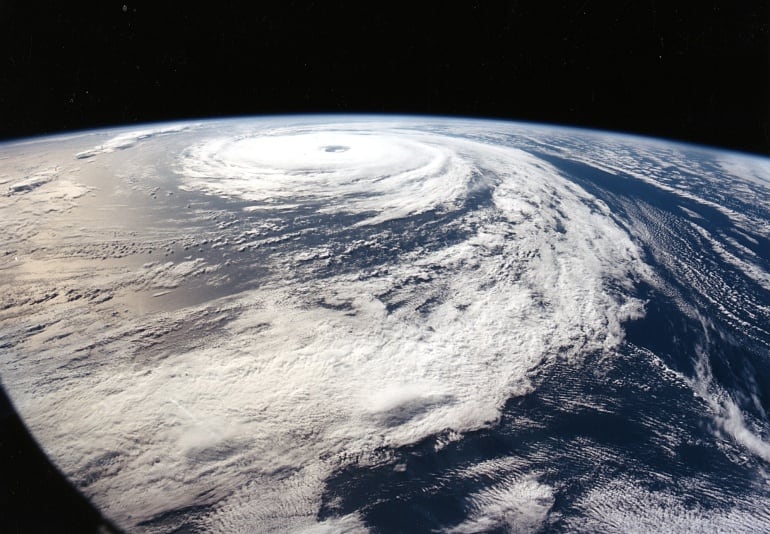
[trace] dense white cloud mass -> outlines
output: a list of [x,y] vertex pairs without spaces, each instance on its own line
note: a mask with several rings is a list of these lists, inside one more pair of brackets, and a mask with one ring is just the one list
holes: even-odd
[[[456,437],[496,423],[507,400],[533,391],[532,372],[557,362],[577,365],[589,353],[613,358],[625,337],[623,323],[644,316],[645,302],[634,293],[638,284],[660,284],[645,260],[640,239],[630,234],[606,203],[534,153],[474,132],[474,123],[396,120],[323,122],[287,126],[275,119],[177,126],[122,133],[90,149],[67,147],[70,160],[56,171],[78,182],[79,194],[60,198],[85,201],[14,234],[20,241],[8,245],[3,267],[13,287],[1,316],[3,379],[23,416],[53,459],[109,516],[128,529],[164,530],[176,524],[172,513],[188,509],[194,529],[250,530],[364,531],[362,517],[352,514],[317,522],[325,478],[344,466],[376,464],[378,450],[406,446],[450,429]],[[537,529],[554,503],[554,489],[533,474],[518,474],[468,497],[469,515],[451,531],[474,532],[491,528]],[[46,188],[63,187],[64,178],[25,189],[13,181],[4,214],[33,218]],[[757,261],[723,248],[722,256],[762,285],[770,278]],[[627,525],[623,515],[611,515],[598,524],[601,507],[592,500],[588,528]],[[645,521],[681,521],[681,512],[646,511]],[[765,455],[768,445],[742,425],[734,434],[750,433],[754,449]],[[84,172],[70,162],[92,161]]]
[[311,202],[322,203],[317,210],[321,213],[344,211],[372,212],[377,214],[363,223],[373,224],[396,218],[419,214],[431,209],[462,201],[472,187],[484,185],[474,183],[472,173],[475,168],[471,154],[464,156],[456,151],[462,145],[444,137],[372,124],[322,131],[317,129],[280,131],[243,138],[218,138],[208,139],[186,150],[179,163],[179,173],[190,187],[225,195],[236,195],[255,202],[261,207],[276,207]]

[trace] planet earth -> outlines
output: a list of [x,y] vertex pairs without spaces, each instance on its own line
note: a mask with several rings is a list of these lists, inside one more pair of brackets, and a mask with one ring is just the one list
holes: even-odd
[[0,377],[14,407],[49,458],[82,494],[122,530],[142,532],[194,531],[424,532],[758,532],[770,529],[770,159],[630,135],[514,122],[428,117],[325,115],[264,117],[153,124],[30,139],[0,144]]

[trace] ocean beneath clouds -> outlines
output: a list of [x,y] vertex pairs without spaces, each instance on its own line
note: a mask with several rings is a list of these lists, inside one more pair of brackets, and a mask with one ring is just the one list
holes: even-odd
[[293,116],[179,123],[87,132],[0,145],[2,243],[0,289],[0,374],[15,407],[52,461],[105,516],[127,531],[261,531],[442,532],[579,531],[756,532],[770,529],[770,168],[768,159],[633,136],[539,125],[449,118],[370,116]]

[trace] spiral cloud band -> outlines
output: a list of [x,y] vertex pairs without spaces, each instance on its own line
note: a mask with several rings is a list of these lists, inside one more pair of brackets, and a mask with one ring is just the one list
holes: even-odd
[[280,207],[287,203],[321,203],[320,212],[350,211],[379,213],[368,224],[418,213],[462,199],[467,192],[473,167],[438,138],[405,132],[354,129],[323,132],[285,132],[235,139],[212,139],[186,150],[180,162],[180,173],[189,185],[218,194],[237,195],[265,206]]

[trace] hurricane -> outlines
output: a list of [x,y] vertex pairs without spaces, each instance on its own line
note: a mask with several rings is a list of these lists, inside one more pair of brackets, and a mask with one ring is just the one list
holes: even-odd
[[0,253],[0,376],[19,413],[53,462],[105,515],[127,531],[520,531],[760,531],[770,528],[770,163],[764,158],[633,136],[525,123],[425,117],[351,116],[289,116],[188,122],[96,131],[0,145],[2,246]]

